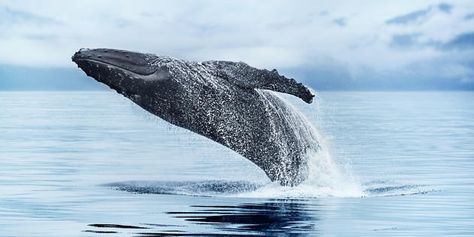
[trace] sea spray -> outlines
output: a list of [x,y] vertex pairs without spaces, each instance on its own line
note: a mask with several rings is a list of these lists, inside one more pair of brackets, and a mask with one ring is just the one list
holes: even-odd
[[[295,187],[282,186],[275,182],[267,185],[251,192],[238,194],[239,196],[248,197],[282,197],[297,198],[304,197],[308,198],[313,197],[326,197],[330,196],[341,197],[360,197],[365,195],[361,186],[357,180],[347,169],[341,169],[335,161],[331,153],[326,140],[319,130],[291,103],[285,98],[279,94],[269,91],[259,91],[266,103],[269,103],[268,107],[276,110],[278,114],[286,119],[297,135],[299,142],[313,143],[307,144],[306,155],[305,179],[302,183]],[[282,107],[274,106],[271,97],[276,97],[286,105]],[[317,104],[311,109],[317,109]],[[283,146],[288,147],[281,140]],[[283,110],[276,108],[288,108]]]

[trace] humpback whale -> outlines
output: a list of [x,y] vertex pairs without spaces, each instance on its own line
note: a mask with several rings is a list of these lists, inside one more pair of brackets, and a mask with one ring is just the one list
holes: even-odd
[[308,177],[308,151],[319,149],[318,141],[310,125],[305,122],[305,118],[273,91],[290,94],[300,98],[307,103],[311,103],[314,96],[308,88],[292,79],[282,76],[275,70],[257,69],[242,62],[220,61],[195,62],[166,57],[121,50],[104,49],[81,49],[73,55],[72,59],[87,75],[104,84],[126,97],[147,111],[170,123],[206,137],[231,149],[249,160],[262,169],[270,179],[286,186],[296,186]]

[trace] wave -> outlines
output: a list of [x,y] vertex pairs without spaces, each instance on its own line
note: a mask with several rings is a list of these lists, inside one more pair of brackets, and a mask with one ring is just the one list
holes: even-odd
[[116,190],[139,194],[179,195],[194,196],[248,198],[266,198],[279,199],[283,198],[292,199],[303,199],[336,197],[355,198],[363,198],[391,196],[421,195],[433,192],[438,191],[432,187],[424,185],[390,184],[385,182],[367,183],[360,194],[358,188],[349,196],[347,190],[342,193],[327,187],[316,187],[309,184],[303,184],[296,187],[288,187],[282,186],[277,183],[255,183],[247,181],[204,180],[206,181],[131,181],[111,183],[104,185]]

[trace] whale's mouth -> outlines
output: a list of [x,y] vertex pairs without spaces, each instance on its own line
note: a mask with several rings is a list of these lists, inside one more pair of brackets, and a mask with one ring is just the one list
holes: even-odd
[[81,49],[72,56],[72,61],[82,67],[88,67],[100,65],[140,75],[145,76],[153,74],[157,71],[157,68],[152,66],[152,65],[156,60],[153,55],[131,52],[122,50],[108,49]]
[[94,65],[101,65],[109,68],[114,69],[120,70],[128,73],[129,74],[133,74],[139,76],[147,76],[152,75],[156,73],[157,69],[145,72],[138,70],[134,70],[130,68],[104,61],[92,59],[78,59],[76,60],[72,60],[77,63],[75,64],[81,65],[85,64]]

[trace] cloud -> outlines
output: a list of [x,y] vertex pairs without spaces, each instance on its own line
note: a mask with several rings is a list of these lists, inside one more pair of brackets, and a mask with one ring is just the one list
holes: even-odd
[[324,10],[322,11],[320,11],[319,14],[320,16],[324,16],[329,15],[329,12]]
[[466,20],[470,20],[474,19],[474,13],[470,13],[464,16],[465,21]]
[[342,27],[346,26],[347,22],[347,19],[343,17],[339,18],[337,18],[333,20],[333,24],[334,23],[339,26]]
[[441,3],[438,5],[438,9],[443,12],[445,13],[449,13],[447,14],[451,13],[452,9],[453,9],[453,5],[452,5],[445,3]]
[[449,14],[450,14],[453,8],[453,6],[449,4],[445,3],[441,3],[436,6],[430,6],[424,9],[417,10],[403,15],[397,16],[386,21],[386,24],[400,24],[404,25],[408,24],[419,23],[426,21],[434,12],[436,10],[438,10],[444,13]]
[[[136,0],[132,4],[126,0],[107,1],[82,0],[76,1],[46,0],[42,1],[28,0],[19,1],[3,0],[0,4],[0,66],[5,67],[12,65],[26,66],[30,68],[72,68],[76,67],[70,60],[71,55],[80,48],[109,47],[172,56],[189,60],[222,60],[243,61],[260,68],[275,68],[320,87],[333,88],[368,87],[374,85],[399,87],[407,84],[428,85],[429,76],[457,84],[458,80],[452,78],[463,78],[468,81],[470,68],[474,67],[471,56],[463,51],[471,48],[469,36],[461,36],[473,30],[473,21],[466,18],[474,9],[473,0],[456,0],[455,6],[433,0],[405,1],[330,1],[304,0],[296,2],[287,0],[235,1],[203,0],[161,1]],[[425,83],[407,83],[411,80],[421,80]],[[442,63],[449,66],[450,70],[442,69]]]
[[[455,36],[451,39],[446,42],[439,41],[432,39],[427,38],[420,33],[397,34],[393,35],[390,42],[390,46],[398,49],[420,49],[426,47],[430,47],[434,49],[443,51],[452,50],[467,50],[474,49],[474,32],[465,32]],[[425,40],[421,40],[421,38],[425,38]]]
[[53,24],[58,23],[57,21],[51,18],[42,16],[27,12],[19,10],[10,9],[9,7],[1,6],[0,7],[0,25],[18,24],[25,23],[40,24],[38,25],[47,24]]
[[391,47],[400,48],[409,48],[417,46],[419,46],[418,38],[419,39],[421,35],[420,33],[410,33],[408,34],[399,34],[393,35],[391,40],[390,45]]
[[454,49],[461,50],[474,49],[474,32],[467,32],[456,36],[456,37],[451,40],[443,45],[442,46],[443,49]]
[[395,17],[386,21],[386,24],[407,24],[416,23],[421,21],[425,19],[431,11],[431,7],[428,7],[430,8],[414,11],[407,14]]
[[[22,38],[27,39],[32,39],[43,40],[50,39],[50,40],[54,38],[54,34],[49,33],[45,33],[44,28],[47,28],[61,24],[60,22],[53,18],[32,13],[0,5],[0,39],[14,40],[16,35],[21,35]],[[1,46],[6,47],[5,44]]]

